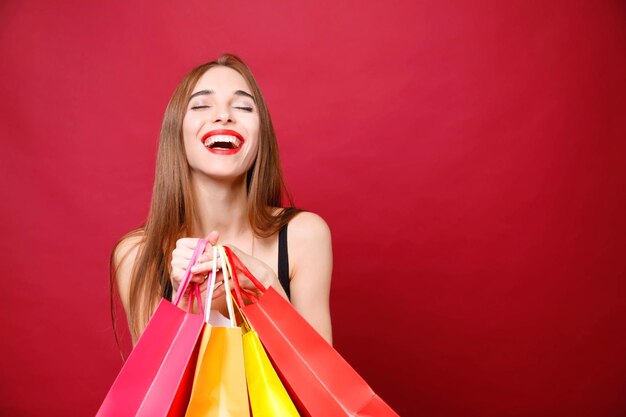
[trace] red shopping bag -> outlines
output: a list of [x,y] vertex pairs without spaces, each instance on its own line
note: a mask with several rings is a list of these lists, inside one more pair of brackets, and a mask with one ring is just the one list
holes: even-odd
[[[257,333],[276,369],[297,406],[302,414],[318,417],[349,416],[368,416],[377,417],[398,416],[371,388],[325,339],[281,296],[271,287],[267,289],[253,276],[245,266],[229,248],[224,247],[233,268],[233,283],[236,301],[251,326]],[[243,272],[263,294],[258,298],[248,293],[244,294],[253,302],[246,306],[242,297],[243,293],[237,278],[237,270]]]
[[177,307],[179,302],[190,283],[191,275],[190,269],[196,262],[206,245],[206,241],[200,240],[191,260],[174,302],[162,299],[143,333],[114,382],[95,417],[167,417],[184,416],[191,390],[198,351],[197,346],[204,324],[202,315],[191,314],[191,308],[194,296],[198,302],[199,309],[203,309],[198,286],[194,282],[189,302],[189,310],[185,312]]

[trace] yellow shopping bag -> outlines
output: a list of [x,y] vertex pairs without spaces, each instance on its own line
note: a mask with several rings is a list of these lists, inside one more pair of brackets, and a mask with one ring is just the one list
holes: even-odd
[[[243,320],[243,327],[245,331],[243,338],[243,352],[247,385],[253,417],[298,417],[299,415],[292,401],[272,365],[263,347],[257,334],[250,326],[244,316],[240,314]],[[226,260],[226,265],[230,272],[231,266],[228,262],[228,258],[221,247],[221,258]]]
[[248,386],[249,395],[253,416],[257,417],[284,416],[290,417],[299,415],[292,401],[287,393],[271,363],[262,345],[258,336],[254,330],[249,329],[243,336],[243,343],[246,379]]
[[[208,325],[211,302],[215,280],[216,265],[214,261],[210,283],[207,289],[205,315],[206,326],[200,345],[191,397],[185,417],[250,417],[244,365],[242,333],[241,328],[236,325],[228,281],[228,277],[225,262],[226,256],[222,256],[222,269],[224,276],[224,284],[227,295],[226,299],[230,317],[230,325],[225,327]],[[214,248],[214,259],[215,261],[218,249]]]

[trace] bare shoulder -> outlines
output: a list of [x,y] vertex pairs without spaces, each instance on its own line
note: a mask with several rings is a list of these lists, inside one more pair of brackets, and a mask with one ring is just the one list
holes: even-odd
[[333,260],[330,228],[324,219],[315,213],[307,212],[300,212],[289,223],[288,234],[289,258],[291,277],[290,285],[292,305],[328,342],[332,344],[332,328],[330,316],[329,301]]
[[113,250],[111,267],[118,289],[121,300],[128,317],[129,307],[130,288],[133,268],[139,252],[144,240],[144,233],[140,229],[129,233],[122,238],[116,245]]
[[305,211],[297,214],[289,223],[288,231],[290,240],[297,244],[297,246],[315,243],[330,241],[331,235],[329,226],[322,217],[314,213]]
[[288,233],[288,248],[290,256],[290,264],[292,271],[292,277],[302,271],[300,266],[308,265],[308,259],[322,257],[332,259],[331,238],[331,232],[329,227],[325,220],[320,216],[311,212],[300,212],[289,222]]
[[115,246],[113,250],[113,265],[115,270],[124,269],[129,266],[133,266],[140,248],[144,240],[144,235],[143,231],[134,231],[127,234],[123,237],[120,240]]

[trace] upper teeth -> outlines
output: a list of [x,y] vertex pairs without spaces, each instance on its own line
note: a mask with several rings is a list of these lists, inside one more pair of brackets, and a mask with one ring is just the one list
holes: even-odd
[[234,146],[238,148],[241,144],[241,140],[234,136],[228,135],[214,135],[209,137],[204,141],[204,145],[208,147],[209,147],[218,142],[229,142],[234,144]]

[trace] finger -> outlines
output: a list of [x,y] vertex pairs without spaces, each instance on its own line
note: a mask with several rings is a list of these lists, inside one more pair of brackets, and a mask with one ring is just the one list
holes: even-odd
[[187,261],[191,259],[194,252],[192,249],[188,248],[175,248],[172,252],[172,259],[183,259]]
[[[203,253],[198,259],[198,263],[204,262],[208,262],[213,260],[213,252],[211,249],[211,251]],[[218,266],[219,265],[221,261],[220,260],[219,252],[215,260],[218,262]]]
[[190,279],[191,282],[202,283],[206,281],[208,277],[208,274],[206,273],[200,273],[198,274],[193,274]]
[[210,245],[214,246],[216,245],[219,238],[219,232],[214,230],[215,231],[210,232],[205,239],[210,243]]
[[176,245],[177,248],[195,249],[198,244],[199,238],[182,238],[177,240]]
[[[213,299],[218,298],[225,295],[225,289],[226,287],[222,281],[214,287]],[[233,284],[232,279],[228,279],[228,284],[229,290],[233,291]]]
[[200,282],[199,289],[201,293],[202,293],[206,291],[207,290],[209,281],[206,278],[201,284]]
[[217,270],[216,273],[216,277],[215,281],[216,285],[219,284],[219,285],[223,284],[223,274],[221,271]]
[[[213,270],[213,262],[211,261],[212,262],[208,262],[200,263],[195,265],[191,268],[191,272],[194,274],[198,274],[205,273],[205,274]],[[219,263],[216,267],[216,270],[220,270],[220,268]]]
[[214,287],[212,299],[214,300],[223,296],[224,296],[225,292],[223,284],[223,282],[221,282]]
[[182,271],[186,270],[189,265],[189,260],[178,258],[173,258],[171,262],[171,266],[175,268],[179,268],[184,270]]
[[[178,289],[185,276],[185,269],[177,268],[173,270],[171,277],[172,287],[176,290]],[[201,272],[196,274],[192,274],[190,278],[190,282],[203,283],[208,279],[208,272]]]
[[210,261],[212,260],[212,251],[208,252],[204,252],[200,257],[199,255],[197,262],[200,263]]

